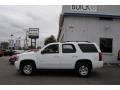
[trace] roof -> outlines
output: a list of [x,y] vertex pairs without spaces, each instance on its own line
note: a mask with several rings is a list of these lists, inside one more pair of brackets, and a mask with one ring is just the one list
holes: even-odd
[[86,44],[90,43],[91,44],[93,42],[87,41],[68,41],[70,42],[67,41],[63,43],[88,43]]

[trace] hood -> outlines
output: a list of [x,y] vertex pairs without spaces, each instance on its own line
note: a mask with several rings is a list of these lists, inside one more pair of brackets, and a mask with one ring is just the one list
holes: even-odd
[[30,59],[35,60],[36,58],[36,53],[34,52],[23,52],[25,53],[18,54],[16,55],[20,58],[17,60],[22,60],[27,59],[25,60]]
[[30,56],[31,55],[32,56],[36,53],[33,51],[31,52],[25,52],[20,54],[16,54],[19,56]]

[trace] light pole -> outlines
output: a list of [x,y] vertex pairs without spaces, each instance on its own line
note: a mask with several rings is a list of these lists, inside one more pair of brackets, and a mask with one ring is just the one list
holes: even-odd
[[13,48],[14,42],[12,37],[15,35],[11,34],[10,37],[11,35],[10,45],[10,49],[13,50]]
[[26,40],[25,44],[26,42],[25,47],[28,48],[28,42],[27,44],[28,38],[27,40],[28,35],[28,31],[26,31]]

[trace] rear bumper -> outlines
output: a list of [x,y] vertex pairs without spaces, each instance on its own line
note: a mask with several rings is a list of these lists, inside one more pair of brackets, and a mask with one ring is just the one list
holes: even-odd
[[102,68],[103,66],[103,61],[95,61],[97,62],[93,62],[93,69],[98,68]]

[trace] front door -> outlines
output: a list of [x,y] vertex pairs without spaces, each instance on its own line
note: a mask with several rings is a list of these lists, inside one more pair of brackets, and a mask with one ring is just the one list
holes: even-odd
[[39,60],[39,68],[44,69],[58,69],[59,67],[59,62],[60,64],[59,57],[60,57],[59,50],[59,44],[52,44],[48,46],[43,50],[42,49],[41,54],[39,58],[40,62]]

